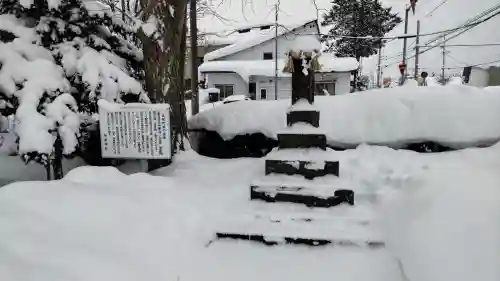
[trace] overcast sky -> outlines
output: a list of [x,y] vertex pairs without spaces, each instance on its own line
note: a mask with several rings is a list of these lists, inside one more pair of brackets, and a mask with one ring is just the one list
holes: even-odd
[[[409,22],[409,33],[414,33],[416,28],[416,20],[421,19],[422,33],[426,33],[456,27],[475,15],[499,3],[499,0],[448,0],[439,8],[431,13],[443,0],[419,0],[416,15],[411,15]],[[212,0],[212,4],[219,15],[226,20],[222,20],[208,16],[200,20],[200,29],[204,31],[215,31],[231,29],[250,24],[274,21],[274,12],[273,8],[277,0]],[[469,64],[476,64],[500,59],[500,46],[477,48],[450,47],[446,63],[446,67],[459,67]],[[500,15],[480,26],[449,42],[449,44],[465,44],[500,43]],[[281,0],[279,16],[279,22],[285,24],[315,18],[318,13],[311,0]],[[389,44],[384,50],[384,55],[396,57],[388,60],[384,60],[383,64],[394,64],[384,69],[385,74],[397,75],[397,63],[401,58],[398,54],[402,49],[402,40],[398,40]],[[423,55],[421,59],[421,66],[430,72],[438,72],[441,65],[441,57],[439,47]],[[399,12],[403,15],[405,6],[410,0],[381,0],[384,4],[393,7],[394,12]],[[368,73],[375,71],[376,65],[376,58],[370,58],[363,61],[363,72]],[[321,9],[327,9],[330,5],[330,0],[316,0],[321,15]],[[399,25],[391,34],[403,34],[403,26]],[[430,36],[420,39],[424,42],[435,37]],[[409,55],[413,54],[415,50],[409,49]],[[413,66],[413,61],[409,60],[408,65]],[[414,39],[409,39],[410,46]]]

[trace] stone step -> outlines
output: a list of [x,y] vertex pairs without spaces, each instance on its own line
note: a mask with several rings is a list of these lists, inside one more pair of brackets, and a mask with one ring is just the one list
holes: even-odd
[[316,128],[319,128],[320,113],[319,111],[313,110],[298,110],[296,111],[291,111],[287,113],[287,125],[290,126],[297,123],[306,123]]
[[333,217],[320,217],[266,216],[260,214],[253,216],[234,216],[220,221],[216,227],[216,235],[218,239],[231,239],[244,240],[258,242],[271,246],[282,244],[301,244],[311,246],[338,245],[345,246],[353,246],[375,248],[383,248],[385,244],[380,228],[376,225],[364,219]]
[[342,182],[340,182],[338,177],[330,175],[309,180],[299,175],[293,176],[270,174],[252,183],[250,189],[250,196],[251,200],[260,200],[268,202],[286,202],[302,204],[311,207],[324,207],[326,208],[344,204],[354,205],[354,192],[348,189],[342,188]]
[[341,204],[347,204],[354,205],[354,192],[351,190],[336,190],[332,196],[325,197],[317,196],[317,195],[301,193],[303,189],[300,187],[285,187],[283,186],[272,189],[258,186],[251,186],[251,191],[250,196],[251,200],[262,200],[270,203],[279,202],[287,202],[291,203],[304,204],[309,207],[314,207],[327,208],[337,206]]
[[273,173],[291,175],[302,175],[307,179],[311,179],[328,175],[332,175],[339,176],[339,162],[335,161],[303,161],[299,160],[295,161],[289,160],[277,160],[269,159],[265,161],[265,171],[266,175]]
[[278,133],[279,148],[282,149],[308,148],[319,148],[326,151],[327,145],[327,140],[325,134],[307,133],[301,133],[299,132],[295,133],[289,132],[284,133]]

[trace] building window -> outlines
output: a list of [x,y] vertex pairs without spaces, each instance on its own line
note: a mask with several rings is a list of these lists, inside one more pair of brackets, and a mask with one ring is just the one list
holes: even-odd
[[222,84],[218,84],[214,85],[214,87],[220,90],[220,98],[221,100],[225,98],[234,94],[234,85]]
[[263,59],[266,60],[272,60],[273,58],[273,53],[271,52],[265,52],[263,55]]
[[314,94],[317,95],[335,95],[335,82],[315,82],[314,85]]
[[266,100],[267,98],[267,89],[263,88],[261,89],[260,90],[260,99],[262,100]]

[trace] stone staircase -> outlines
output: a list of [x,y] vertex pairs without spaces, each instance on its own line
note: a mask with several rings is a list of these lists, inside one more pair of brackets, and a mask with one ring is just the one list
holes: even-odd
[[338,245],[377,248],[384,247],[384,240],[373,218],[371,207],[372,194],[355,193],[340,177],[340,164],[335,159],[335,152],[327,147],[326,137],[319,127],[320,114],[308,100],[302,99],[295,102],[287,113],[287,128],[278,134],[279,147],[267,156],[265,162],[265,175],[250,185],[250,198],[252,202],[249,209],[241,214],[235,214],[221,221],[216,234],[218,239],[234,239],[258,242],[271,246],[281,244],[302,244],[310,246]]

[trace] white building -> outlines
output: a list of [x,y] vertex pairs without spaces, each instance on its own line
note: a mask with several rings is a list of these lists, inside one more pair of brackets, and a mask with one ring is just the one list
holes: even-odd
[[[265,99],[274,100],[276,91],[279,99],[291,97],[291,74],[282,72],[285,65],[289,51],[297,37],[311,37],[314,45],[319,39],[319,28],[316,19],[289,27],[278,27],[278,37],[275,41],[275,27],[261,27],[256,30],[248,29],[248,36],[239,38],[237,42],[222,48],[206,54],[204,58],[204,63],[199,67],[200,79],[205,79],[208,88],[217,88],[221,90],[221,98],[237,94],[246,94],[258,100]],[[330,54],[324,53],[319,57],[319,61],[322,66],[321,71],[315,74],[315,94],[320,95],[327,93],[331,95],[337,95],[349,93],[351,72],[359,67],[355,58],[337,58]],[[277,69],[278,90],[275,90],[275,73]],[[275,53],[276,43],[279,52]]]

